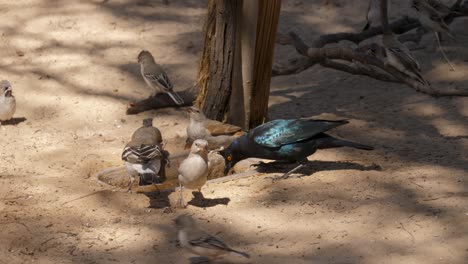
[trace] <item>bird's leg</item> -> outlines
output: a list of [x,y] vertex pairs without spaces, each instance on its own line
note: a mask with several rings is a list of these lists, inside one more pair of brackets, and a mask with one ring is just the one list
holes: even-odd
[[299,162],[300,164],[291,170],[282,175],[283,176],[272,178],[273,181],[276,181],[281,179],[285,179],[289,178],[290,175],[301,168],[306,165],[307,161],[307,159],[306,159]]
[[133,176],[130,175],[130,182],[128,186],[127,192],[131,193],[132,192],[132,188],[135,180]]
[[185,208],[185,204],[183,198],[182,188],[182,184],[179,184],[179,199],[177,203],[178,207]]
[[438,33],[434,31],[435,36],[439,47],[439,49],[443,56],[446,61],[451,68],[451,71],[455,71],[455,68],[454,67],[446,55],[442,48]]

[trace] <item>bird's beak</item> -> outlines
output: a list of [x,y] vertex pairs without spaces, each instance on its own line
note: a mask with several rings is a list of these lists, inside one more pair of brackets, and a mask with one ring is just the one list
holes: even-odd
[[13,89],[9,88],[5,91],[5,96],[8,97],[12,96],[12,90]]
[[192,111],[191,107],[189,107],[185,110],[189,113],[192,113]]
[[227,162],[225,165],[224,171],[224,175],[226,176],[232,167],[232,162]]

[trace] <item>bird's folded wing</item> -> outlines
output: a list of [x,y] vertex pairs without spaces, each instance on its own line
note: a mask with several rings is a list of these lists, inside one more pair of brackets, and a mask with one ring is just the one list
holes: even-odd
[[190,240],[189,242],[192,246],[196,247],[200,247],[219,250],[230,251],[230,249],[225,243],[214,237],[210,235],[206,234],[204,236],[198,237],[200,238]]
[[283,145],[301,141],[308,139],[318,134],[329,130],[340,125],[348,123],[348,121],[344,120],[333,121],[325,120],[303,119],[280,119],[278,120],[274,120],[264,124],[254,129],[253,133],[250,135],[257,144],[267,147],[279,147]]
[[124,160],[131,163],[139,163],[137,164],[145,163],[156,158],[161,158],[163,155],[161,149],[156,145],[140,145],[138,146],[126,146],[123,151],[122,156],[122,160]]
[[163,87],[167,89],[172,89],[173,87],[166,73],[162,71],[157,75],[150,73],[145,73],[144,76],[149,80],[152,82],[162,86]]
[[220,121],[211,120],[207,119],[204,124],[205,128],[209,131],[212,136],[227,135],[233,134],[242,130],[240,127],[225,123],[219,122]]
[[389,50],[394,53],[405,67],[412,70],[420,71],[420,66],[418,62],[409,52],[405,52],[405,51],[399,48],[392,48]]
[[427,0],[425,4],[429,7],[427,8],[431,8],[431,11],[438,14],[439,15],[445,14],[449,14],[451,10],[449,9],[451,8],[442,3],[438,1],[434,0]]

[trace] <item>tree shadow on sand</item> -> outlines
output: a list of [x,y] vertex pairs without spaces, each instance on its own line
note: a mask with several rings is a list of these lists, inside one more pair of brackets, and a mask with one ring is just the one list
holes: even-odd
[[[301,168],[295,172],[304,176],[310,176],[315,173],[320,171],[343,170],[351,170],[370,171],[372,170],[377,171],[381,171],[382,169],[378,164],[374,164],[367,166],[352,162],[342,161],[319,161],[315,160],[313,161],[309,161]],[[260,163],[256,166],[258,172],[265,173],[285,173],[293,169],[300,164],[297,163],[285,164],[280,165],[265,163]]]

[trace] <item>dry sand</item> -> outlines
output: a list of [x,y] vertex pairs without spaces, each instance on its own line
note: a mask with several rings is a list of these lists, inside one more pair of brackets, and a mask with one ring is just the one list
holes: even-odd
[[[128,0],[80,1],[25,0],[0,2],[0,78],[11,80],[18,103],[16,117],[27,119],[17,124],[0,126],[0,263],[187,263],[190,254],[177,247],[173,218],[182,213],[192,214],[204,228],[224,239],[235,248],[250,252],[252,263],[468,263],[468,98],[432,98],[399,84],[384,83],[315,66],[300,74],[273,78],[272,84],[270,118],[294,118],[325,113],[350,120],[350,124],[333,131],[333,135],[375,146],[375,151],[367,152],[345,148],[321,151],[310,157],[311,165],[292,178],[272,184],[265,174],[230,182],[212,184],[202,190],[207,198],[230,200],[227,205],[213,203],[207,208],[193,206],[168,213],[161,208],[168,205],[168,198],[154,194],[132,194],[114,190],[97,182],[92,175],[101,169],[121,165],[120,154],[125,143],[144,117],[154,117],[172,152],[182,149],[188,119],[183,110],[164,109],[126,117],[125,108],[128,101],[146,97],[149,93],[139,74],[136,56],[142,48],[149,49],[166,68],[177,90],[189,87],[195,79],[198,59],[202,46],[202,30],[206,1],[176,0],[165,6],[161,1]],[[332,1],[326,6],[323,0],[295,1],[283,2],[280,31],[295,30],[309,42],[318,34],[358,30],[363,24],[365,1]],[[426,35],[421,43],[429,46],[415,53],[422,62],[424,74],[434,85],[468,87],[468,37],[463,37],[457,42],[446,40],[446,51],[459,71],[451,73],[439,53],[434,51],[432,35]],[[275,61],[283,63],[296,56],[292,47],[278,47]],[[467,34],[466,19],[458,19],[452,26],[455,32]]]

